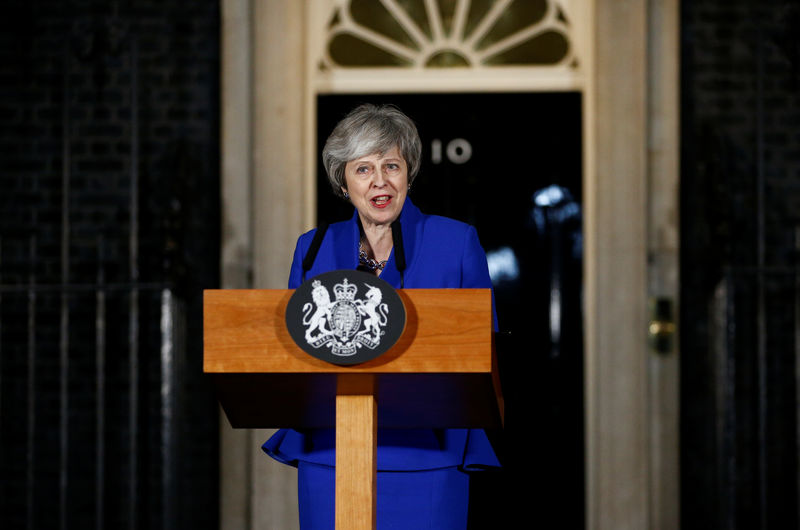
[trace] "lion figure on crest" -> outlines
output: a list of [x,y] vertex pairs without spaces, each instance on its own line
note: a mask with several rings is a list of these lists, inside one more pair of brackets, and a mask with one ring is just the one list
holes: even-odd
[[[317,280],[312,283],[312,298],[317,307],[315,311],[311,314],[313,307],[313,303],[306,303],[303,307],[303,325],[307,327],[305,334],[306,341],[310,343],[325,335],[330,335],[333,331],[326,328],[326,322],[330,322],[330,308],[334,305],[330,299],[330,295],[326,288]],[[313,331],[319,331],[319,334],[314,338]]]

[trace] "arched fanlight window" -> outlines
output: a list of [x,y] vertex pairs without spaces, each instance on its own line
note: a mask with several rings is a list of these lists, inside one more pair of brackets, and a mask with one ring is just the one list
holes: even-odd
[[572,28],[562,3],[554,0],[350,0],[339,3],[329,19],[325,50],[318,66],[321,71],[352,68],[470,68],[475,69],[505,66],[565,66],[576,68],[578,63],[570,37]]

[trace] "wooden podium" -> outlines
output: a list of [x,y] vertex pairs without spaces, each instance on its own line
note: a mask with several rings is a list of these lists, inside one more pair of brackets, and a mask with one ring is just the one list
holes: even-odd
[[204,294],[204,371],[212,376],[220,403],[233,428],[336,428],[336,529],[375,529],[377,428],[432,428],[501,427],[504,412],[493,340],[491,293],[489,289],[406,289],[397,291],[406,307],[407,323],[401,339],[387,352],[373,360],[354,366],[336,366],[310,356],[294,343],[285,325],[285,309],[294,290],[207,290]]

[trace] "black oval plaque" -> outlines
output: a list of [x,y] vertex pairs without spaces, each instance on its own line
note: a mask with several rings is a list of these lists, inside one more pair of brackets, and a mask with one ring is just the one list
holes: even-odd
[[324,361],[339,365],[353,365],[374,359],[392,347],[403,333],[406,321],[405,307],[395,289],[385,281],[371,274],[354,270],[337,270],[318,275],[308,280],[298,287],[288,302],[285,319],[290,334],[297,345],[311,355]]

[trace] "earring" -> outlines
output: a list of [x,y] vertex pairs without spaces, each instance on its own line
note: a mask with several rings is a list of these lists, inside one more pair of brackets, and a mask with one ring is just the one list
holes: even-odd
[[411,184],[408,184],[408,191],[410,192],[412,187]]
[[346,191],[344,191],[343,195],[345,199],[349,199],[350,197],[348,192]]

